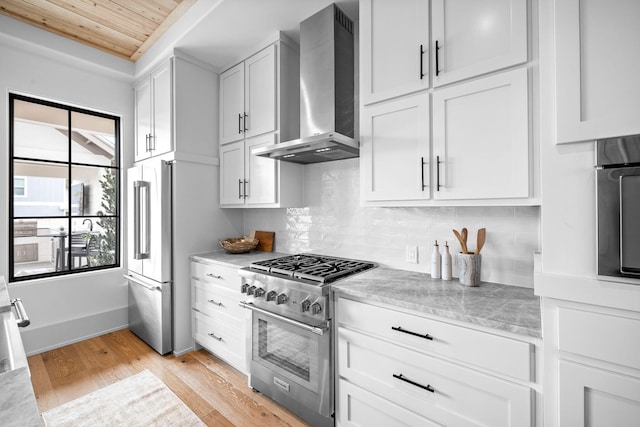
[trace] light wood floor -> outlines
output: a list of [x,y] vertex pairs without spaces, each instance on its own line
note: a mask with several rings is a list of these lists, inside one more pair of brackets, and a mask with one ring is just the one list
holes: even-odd
[[304,422],[260,393],[254,392],[247,384],[247,377],[204,350],[189,353],[180,357],[160,356],[132,333],[126,329],[29,357],[29,362],[36,399],[41,413],[74,399],[148,369],[164,382],[203,422],[210,426],[308,426]]

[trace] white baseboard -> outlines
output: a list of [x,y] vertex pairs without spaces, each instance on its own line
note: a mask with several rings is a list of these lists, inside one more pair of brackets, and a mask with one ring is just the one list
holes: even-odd
[[128,307],[124,306],[116,309],[66,321],[37,328],[28,327],[21,330],[21,336],[27,356],[30,356],[102,335],[119,330],[124,329],[128,327]]

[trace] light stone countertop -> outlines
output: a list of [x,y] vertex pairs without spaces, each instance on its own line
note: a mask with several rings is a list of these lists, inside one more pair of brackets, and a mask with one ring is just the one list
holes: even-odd
[[540,298],[534,294],[534,289],[484,282],[477,287],[467,287],[460,284],[457,277],[450,281],[433,279],[427,274],[389,268],[380,266],[374,269],[347,278],[331,286],[338,296],[348,296],[364,300],[375,301],[427,314],[437,315],[444,318],[473,324],[535,338],[541,338],[541,319]]
[[[460,284],[456,278],[450,281],[432,279],[428,274],[408,271],[379,266],[377,268],[344,279],[332,285],[332,289],[339,295],[380,302],[394,306],[440,317],[509,332],[535,338],[541,338],[541,321],[540,298],[534,295],[533,289],[486,282],[482,282],[479,287],[467,287]],[[254,251],[244,254],[230,254],[222,251],[191,255],[191,260],[212,264],[224,265],[231,268],[247,267],[252,262],[289,255],[284,253]]]
[[281,257],[290,255],[290,254],[274,252],[252,251],[248,253],[238,254],[233,254],[221,250],[204,253],[191,255],[191,260],[207,264],[218,265],[223,265],[230,268],[239,268],[249,266],[251,263],[264,260]]
[[[0,424],[4,427],[14,426],[19,427],[40,426],[40,416],[31,382],[29,369],[25,366],[11,371],[0,373]],[[8,289],[3,276],[0,276],[0,305],[4,309],[4,303],[8,304],[7,310],[10,309]]]

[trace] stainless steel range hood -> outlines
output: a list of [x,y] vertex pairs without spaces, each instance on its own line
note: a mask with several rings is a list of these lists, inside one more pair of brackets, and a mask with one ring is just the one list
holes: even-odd
[[353,22],[334,3],[300,23],[300,106],[301,138],[253,150],[252,154],[275,159],[303,164],[315,163],[357,157],[359,156],[359,143],[354,138],[354,49]]

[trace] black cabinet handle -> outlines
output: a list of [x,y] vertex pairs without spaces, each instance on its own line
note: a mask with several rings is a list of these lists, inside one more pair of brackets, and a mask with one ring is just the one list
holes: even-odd
[[243,195],[242,197],[242,188],[243,180],[241,179],[239,179],[239,187],[238,189],[239,199],[242,199]]
[[240,114],[238,114],[238,125],[239,133],[240,135],[243,131],[242,126],[242,115]]
[[436,190],[439,191],[440,191],[440,163],[439,156],[437,156],[436,159],[437,159],[436,162],[437,163],[436,168]]
[[439,49],[440,49],[438,40],[436,40],[435,43],[435,75],[438,76],[439,74]]
[[244,192],[243,197],[246,199],[248,197],[247,188],[248,181],[246,180],[243,181]]
[[425,76],[423,68],[423,65],[424,51],[422,43],[420,46],[420,54],[419,58],[420,64],[420,79],[422,80],[424,77]]
[[425,186],[424,171],[424,165],[426,164],[424,160],[424,157],[421,157],[421,179],[422,191],[424,191],[427,186],[426,184]]
[[433,393],[435,392],[434,388],[429,385],[425,386],[421,384],[411,380],[405,377],[401,374],[393,374],[393,377],[405,382]]
[[429,340],[433,340],[433,337],[428,334],[421,334],[419,333],[406,330],[401,327],[393,327],[392,325],[391,329],[396,331],[415,336]]
[[248,115],[245,112],[244,115],[244,132],[247,132],[248,131],[247,122]]

